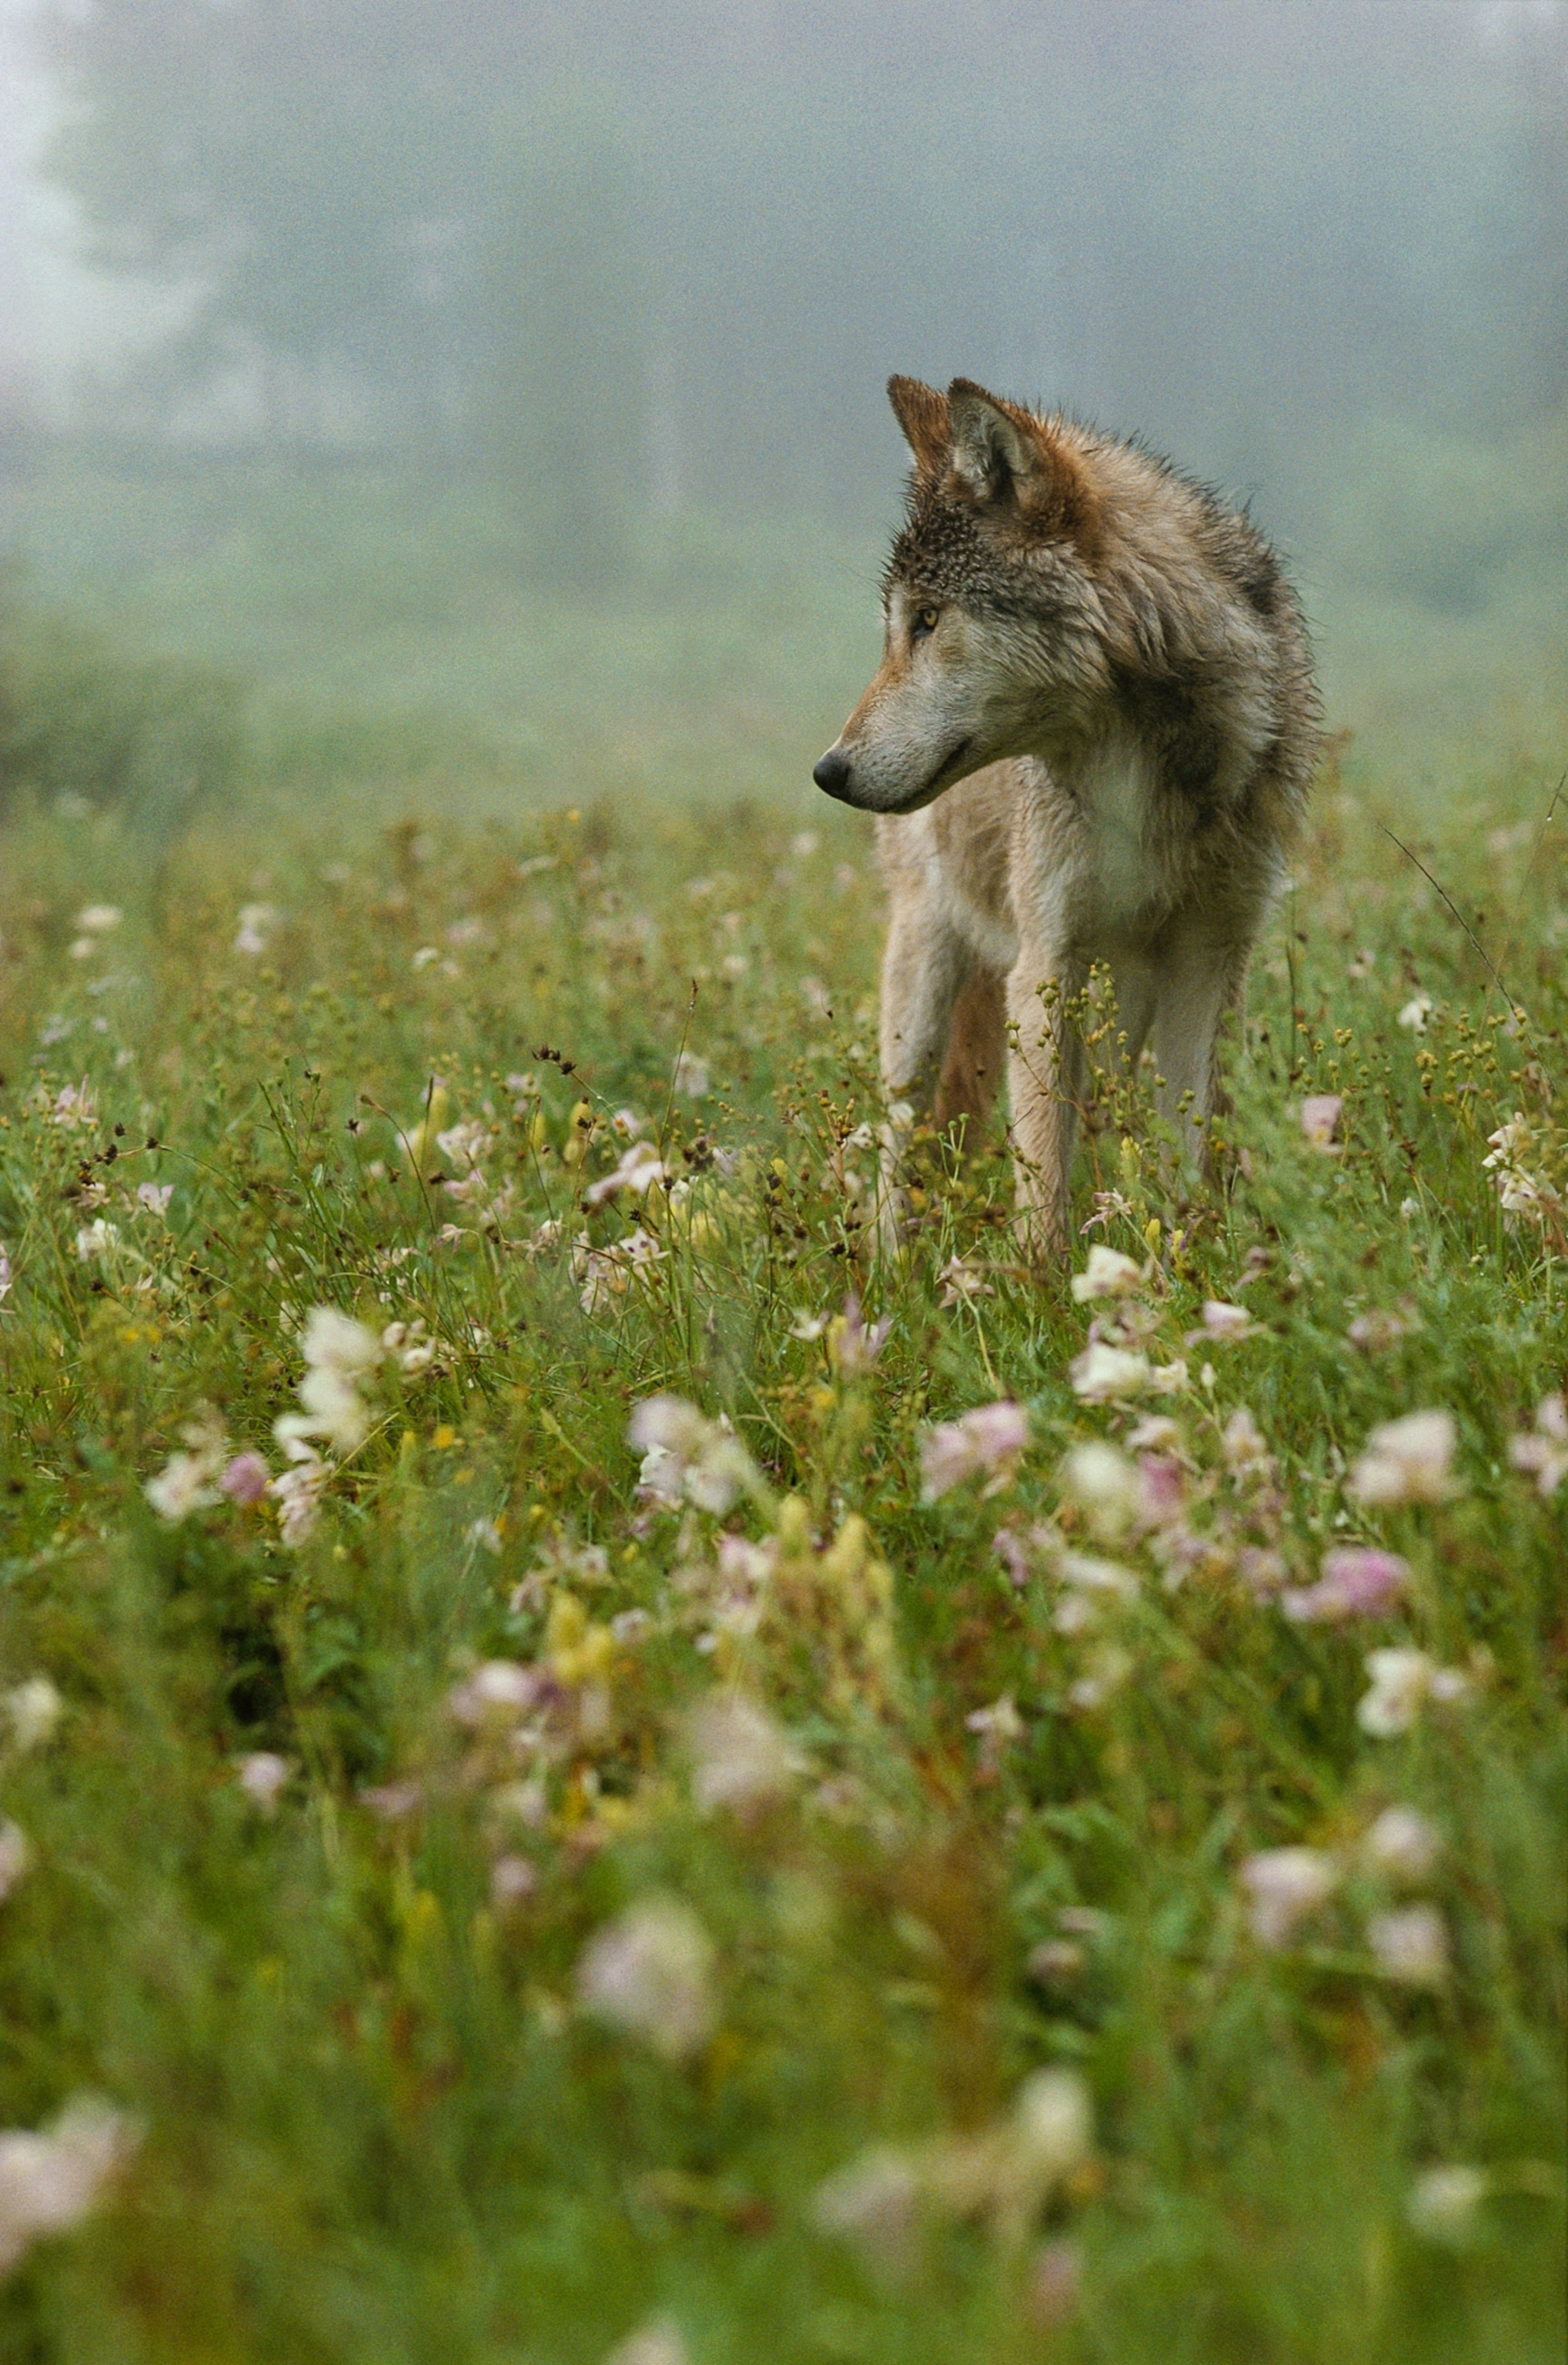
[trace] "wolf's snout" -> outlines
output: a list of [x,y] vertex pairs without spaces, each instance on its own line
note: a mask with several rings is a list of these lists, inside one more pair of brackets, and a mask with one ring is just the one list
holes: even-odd
[[834,746],[822,757],[813,768],[812,778],[816,785],[826,793],[841,800],[846,798],[852,769],[851,759],[837,746]]

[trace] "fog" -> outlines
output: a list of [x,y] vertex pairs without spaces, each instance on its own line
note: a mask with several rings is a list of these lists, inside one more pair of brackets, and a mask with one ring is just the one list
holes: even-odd
[[[840,686],[828,645],[853,611],[874,640],[876,544],[896,510],[904,459],[881,390],[889,371],[971,378],[1138,436],[1252,505],[1305,582],[1339,718],[1369,725],[1448,700],[1455,727],[1539,742],[1561,728],[1568,518],[1568,6],[1539,0],[823,0],[488,6],[457,0],[78,0],[54,10],[13,6],[0,369],[8,542],[34,597],[89,607],[118,629],[286,674],[314,595],[318,636],[355,644],[353,600],[333,593],[350,542],[381,536],[362,574],[402,564],[404,655],[429,627],[418,701],[528,731],[529,696],[454,644],[446,587],[493,578],[499,597],[587,614],[577,658],[594,673],[611,611],[700,609],[700,577],[718,621],[785,581],[802,702],[776,679],[763,696],[779,745],[828,712]],[[628,673],[628,726],[645,717],[655,674],[666,702],[709,695],[729,644],[692,631]],[[398,690],[363,637],[321,687],[371,706]],[[297,533],[276,504],[289,484],[310,488],[287,579],[257,558]],[[569,632],[551,659],[557,702],[575,658]],[[181,608],[181,552],[207,588]],[[820,647],[796,611],[818,602]]]

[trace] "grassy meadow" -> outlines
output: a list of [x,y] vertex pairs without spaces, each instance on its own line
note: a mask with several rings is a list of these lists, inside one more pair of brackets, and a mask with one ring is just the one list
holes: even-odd
[[[10,730],[28,756],[0,838],[0,2357],[39,2365],[1550,2365],[1562,2356],[1565,1509],[1568,1505],[1568,904],[1559,765],[1504,747],[1448,767],[1334,743],[1290,891],[1259,953],[1214,1196],[1176,1194],[1138,1082],[1097,1089],[1079,1162],[1071,1286],[1019,1263],[1005,1140],[924,1145],[903,1257],[874,1254],[878,897],[868,831],[808,787],[876,637],[867,579],[795,549],[759,582],[715,545],[706,590],[644,584],[636,630],[586,623],[517,592],[516,727],[417,725],[433,670],[385,733],[359,722],[424,635],[425,595],[377,643],[297,599],[284,650],[205,582],[165,632],[144,551],[99,616],[180,654],[243,669],[317,698],[213,708],[207,788],[159,800],[159,737],[125,726],[144,802],[73,789],[62,644],[35,633]],[[468,662],[494,683],[511,611],[474,583]],[[588,646],[597,702],[573,712],[569,665]]]

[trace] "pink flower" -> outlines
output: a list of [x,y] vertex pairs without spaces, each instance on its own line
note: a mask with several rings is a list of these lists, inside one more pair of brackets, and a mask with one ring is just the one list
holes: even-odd
[[869,1328],[864,1322],[859,1297],[852,1292],[846,1301],[843,1313],[828,1326],[827,1337],[830,1360],[840,1379],[853,1380],[866,1374],[879,1356],[891,1328],[890,1317],[884,1317]]
[[247,1450],[234,1456],[222,1472],[218,1481],[220,1490],[237,1504],[250,1508],[263,1500],[267,1491],[270,1475],[267,1464],[258,1453]]
[[1005,1485],[1030,1434],[1028,1415],[1019,1405],[1005,1399],[973,1409],[956,1421],[939,1425],[929,1433],[922,1446],[923,1501],[934,1501],[965,1480],[982,1472],[994,1473],[988,1493]]
[[1339,1147],[1335,1138],[1343,1105],[1342,1096],[1335,1093],[1307,1096],[1301,1104],[1300,1120],[1303,1131],[1311,1147],[1333,1155]]
[[1340,1547],[1324,1554],[1320,1582],[1309,1587],[1285,1589],[1279,1597],[1285,1615],[1296,1622],[1340,1622],[1355,1617],[1380,1615],[1399,1597],[1409,1577],[1409,1564],[1398,1554],[1373,1548]]

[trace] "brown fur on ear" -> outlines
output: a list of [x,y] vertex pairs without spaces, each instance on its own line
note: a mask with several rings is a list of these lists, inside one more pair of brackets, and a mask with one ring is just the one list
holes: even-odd
[[948,403],[944,394],[911,377],[895,375],[887,382],[889,400],[922,476],[935,476],[949,455],[951,439]]
[[969,496],[985,506],[1014,504],[1033,532],[1054,533],[1072,542],[1086,559],[1092,559],[1101,539],[1099,503],[1083,462],[1052,424],[1017,405],[992,395],[970,380],[954,379],[946,398],[954,471]]

